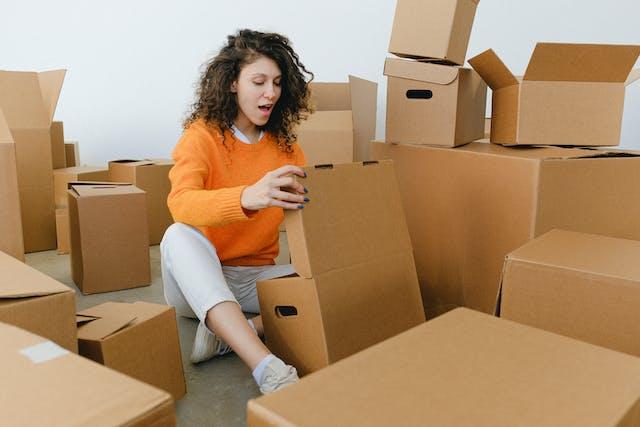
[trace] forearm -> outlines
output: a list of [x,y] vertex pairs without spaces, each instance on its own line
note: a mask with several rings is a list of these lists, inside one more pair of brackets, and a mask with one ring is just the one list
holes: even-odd
[[168,200],[168,205],[171,213],[175,221],[195,226],[222,226],[235,221],[247,220],[249,217],[243,209],[240,202],[242,192],[246,186],[236,186],[238,187],[225,188],[213,190],[197,189],[178,189],[170,193]]

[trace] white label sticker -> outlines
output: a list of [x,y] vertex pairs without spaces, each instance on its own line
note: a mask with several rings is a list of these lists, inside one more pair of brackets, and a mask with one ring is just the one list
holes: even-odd
[[37,364],[49,361],[65,355],[69,353],[69,351],[50,341],[45,341],[45,342],[21,349],[19,353],[29,358],[32,362]]

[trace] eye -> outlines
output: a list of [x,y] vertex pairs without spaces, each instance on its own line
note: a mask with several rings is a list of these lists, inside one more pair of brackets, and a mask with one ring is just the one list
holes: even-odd
[[279,80],[275,81],[274,80],[274,85],[280,87],[281,85],[281,81]]
[[260,80],[256,80],[258,81],[253,81],[254,84],[260,86],[264,84],[264,81]]

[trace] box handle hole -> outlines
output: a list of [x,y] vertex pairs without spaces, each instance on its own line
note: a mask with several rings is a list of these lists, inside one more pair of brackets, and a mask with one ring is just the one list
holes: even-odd
[[296,307],[292,306],[276,306],[275,309],[276,316],[281,318],[284,317],[291,317],[296,316],[298,315],[298,311]]
[[406,95],[407,99],[430,99],[434,96],[431,90],[419,90],[415,89],[413,90],[407,90]]

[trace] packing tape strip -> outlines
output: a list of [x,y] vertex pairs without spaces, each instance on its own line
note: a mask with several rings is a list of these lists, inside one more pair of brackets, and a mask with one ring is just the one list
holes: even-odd
[[70,353],[69,351],[50,341],[46,341],[41,343],[21,349],[19,353],[30,359],[32,363],[37,364],[47,362]]

